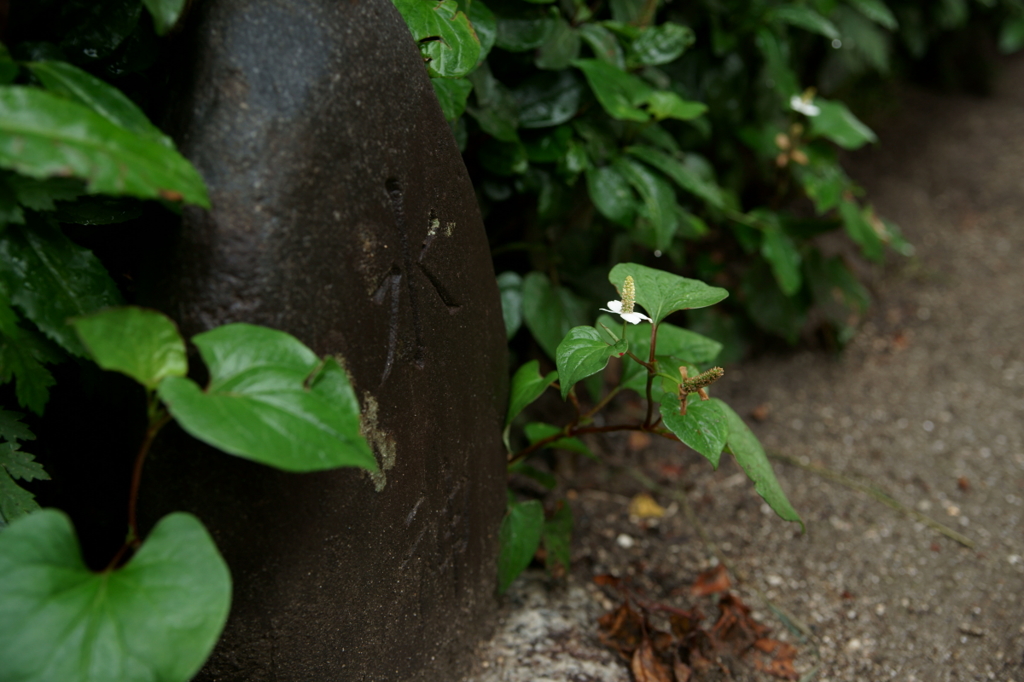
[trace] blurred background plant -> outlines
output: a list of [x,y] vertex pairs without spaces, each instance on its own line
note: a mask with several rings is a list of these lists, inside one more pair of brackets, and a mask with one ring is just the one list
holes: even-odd
[[[686,312],[688,326],[725,343],[721,363],[739,359],[751,339],[780,338],[793,345],[804,335],[840,348],[851,336],[871,297],[851,268],[853,255],[880,262],[888,251],[909,256],[913,250],[843,170],[842,153],[876,142],[876,136],[843,101],[868,112],[909,77],[940,86],[985,92],[997,51],[1010,54],[1024,46],[1023,0],[804,0],[703,0],[686,4],[649,0],[487,0],[395,0],[419,42],[441,102],[474,180],[493,250],[512,348],[529,356],[532,340],[549,359],[570,327],[591,322],[590,312],[611,295],[602,275],[615,262],[641,262],[721,286],[733,293],[723,312]],[[466,30],[440,36],[435,27],[415,18],[416,13],[462,18]],[[843,231],[855,249],[824,251],[821,237]],[[469,45],[460,60],[452,58],[463,40]]]

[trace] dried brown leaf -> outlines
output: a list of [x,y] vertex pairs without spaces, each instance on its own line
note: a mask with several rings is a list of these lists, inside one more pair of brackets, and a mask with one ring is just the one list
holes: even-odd
[[693,584],[690,589],[691,594],[698,596],[703,596],[714,593],[727,591],[731,586],[727,571],[723,564],[719,564],[713,568],[699,574],[696,580]]
[[636,682],[673,682],[667,669],[657,658],[651,641],[645,638],[638,649],[634,653],[631,663],[631,668]]

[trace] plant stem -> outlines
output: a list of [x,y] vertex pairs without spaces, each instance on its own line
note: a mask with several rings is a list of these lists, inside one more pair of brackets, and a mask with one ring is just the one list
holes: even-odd
[[607,405],[621,390],[621,386],[616,386],[609,391],[607,395],[590,410],[583,418],[583,420],[590,420],[593,416]]
[[655,373],[655,360],[657,329],[657,324],[652,323],[651,328],[651,333],[649,357],[648,363],[645,366],[648,371],[646,386],[647,411],[644,426],[645,429],[650,428],[652,423],[653,409],[652,389]]

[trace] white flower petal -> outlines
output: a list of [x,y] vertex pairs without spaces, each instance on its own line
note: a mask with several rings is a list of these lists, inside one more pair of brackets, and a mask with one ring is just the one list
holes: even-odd
[[820,108],[810,102],[806,101],[799,95],[793,95],[790,100],[790,105],[792,109],[809,117],[813,117],[820,114]]
[[617,313],[621,313],[622,305],[621,301],[616,300],[614,301],[609,301],[607,305],[609,306],[609,312]]
[[633,324],[639,324],[643,320],[650,321],[652,319],[643,314],[638,312],[634,312],[632,313],[620,313],[620,316],[625,320]]

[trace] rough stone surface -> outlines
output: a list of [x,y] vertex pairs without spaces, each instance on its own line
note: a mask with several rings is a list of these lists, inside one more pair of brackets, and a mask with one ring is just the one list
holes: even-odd
[[150,522],[172,509],[192,510],[208,525],[234,576],[234,603],[224,636],[198,680],[451,680],[493,613],[497,529],[504,507],[504,460],[500,437],[507,387],[507,359],[498,292],[472,185],[409,33],[389,0],[342,2],[323,0],[213,0],[194,9],[183,39],[181,73],[187,75],[168,124],[183,151],[209,184],[213,210],[186,210],[181,228],[158,256],[169,264],[146,285],[144,299],[173,315],[187,337],[221,324],[243,321],[289,331],[320,354],[339,355],[351,375],[386,479],[352,469],[301,475],[285,473],[215,452],[174,430],[162,434],[147,465],[141,501]]

